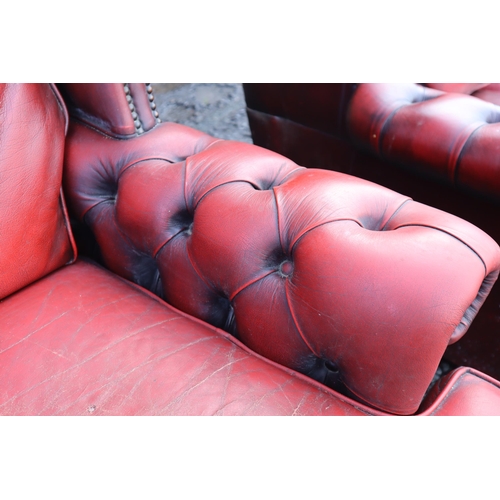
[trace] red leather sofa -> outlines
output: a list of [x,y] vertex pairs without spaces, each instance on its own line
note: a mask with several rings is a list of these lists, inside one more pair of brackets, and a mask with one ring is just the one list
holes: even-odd
[[175,123],[159,123],[151,88],[144,84],[1,84],[0,89],[0,238],[3,250],[0,256],[0,378],[0,415],[500,415],[500,382],[470,367],[461,367],[432,383],[445,349],[465,334],[497,278],[500,267],[500,248],[490,237],[472,224],[370,182],[337,172],[303,168],[287,158],[256,146],[220,140]]
[[[244,84],[247,109],[254,143],[276,151],[307,167],[331,169],[367,179],[409,196],[415,200],[454,214],[478,226],[500,243],[500,140],[500,84],[349,84]],[[451,366],[466,364],[500,379],[500,285],[496,284],[466,336],[448,348],[444,356]]]

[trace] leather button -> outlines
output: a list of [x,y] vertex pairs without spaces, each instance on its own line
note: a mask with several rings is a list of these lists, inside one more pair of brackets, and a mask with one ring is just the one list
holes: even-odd
[[293,263],[290,261],[286,260],[280,264],[279,269],[279,274],[283,277],[290,277],[293,272]]

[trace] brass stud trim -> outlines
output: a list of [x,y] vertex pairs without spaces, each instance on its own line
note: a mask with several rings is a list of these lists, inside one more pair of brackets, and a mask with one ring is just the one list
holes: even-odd
[[144,129],[136,111],[132,96],[130,93],[130,89],[129,85],[125,83],[123,86],[126,97],[132,117],[134,121],[134,124],[137,134],[141,134],[144,133]]
[[152,84],[147,83],[145,84],[147,95],[148,93],[148,98],[150,103],[150,107],[153,115],[155,118],[157,123],[161,123],[161,119],[157,110],[156,109],[156,103],[154,102],[154,98],[153,89],[151,85]]

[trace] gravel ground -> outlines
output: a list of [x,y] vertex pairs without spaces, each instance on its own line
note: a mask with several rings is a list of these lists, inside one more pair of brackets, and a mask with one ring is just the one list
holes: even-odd
[[218,138],[252,143],[251,135],[246,114],[243,89],[241,84],[221,83],[201,83],[177,84],[153,83],[152,85],[158,112],[162,121],[169,121],[184,124],[207,133]]

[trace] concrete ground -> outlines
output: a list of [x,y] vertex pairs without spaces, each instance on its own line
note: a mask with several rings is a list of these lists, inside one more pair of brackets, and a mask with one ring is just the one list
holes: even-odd
[[221,83],[187,83],[181,84],[153,83],[152,85],[158,112],[162,121],[171,121],[187,125],[221,139],[236,140],[251,143],[252,141],[246,113],[243,89],[241,84]]

